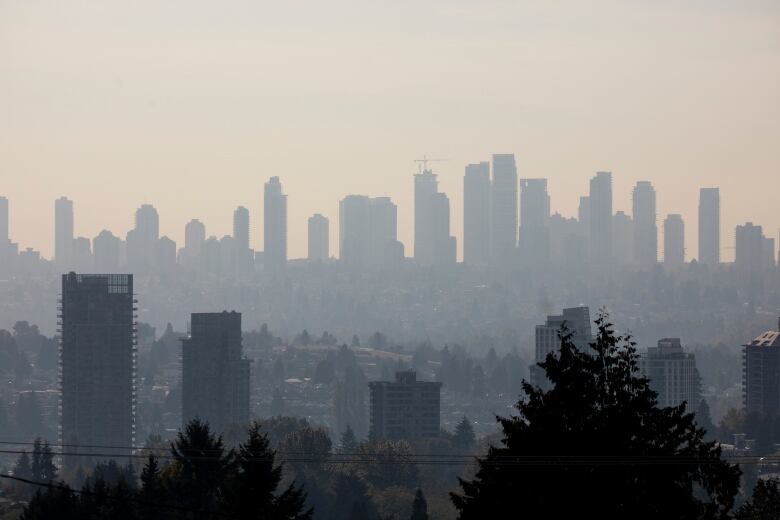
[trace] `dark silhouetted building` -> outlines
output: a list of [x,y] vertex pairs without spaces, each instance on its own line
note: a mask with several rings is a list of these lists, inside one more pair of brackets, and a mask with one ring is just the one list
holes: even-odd
[[714,267],[720,264],[720,201],[719,188],[700,188],[699,208],[698,263]]
[[511,266],[516,258],[518,225],[518,184],[517,169],[514,154],[493,154],[491,205],[492,214],[491,231],[491,243],[493,260],[497,266]]
[[441,383],[417,381],[415,371],[400,371],[396,373],[395,381],[377,381],[369,383],[370,395],[370,439],[408,440],[439,436],[440,429],[440,403]]
[[329,220],[321,214],[313,214],[308,221],[308,260],[315,261],[323,262],[329,260]]
[[778,329],[764,332],[749,343],[743,346],[743,402],[745,413],[757,412],[769,417],[775,417],[780,415],[780,320],[778,320]]
[[[77,274],[72,272],[62,276],[60,361],[61,365],[61,443],[84,446],[129,447],[134,443],[136,353],[135,340],[135,315],[133,289],[133,274]],[[85,448],[76,449],[80,454],[99,453],[125,453],[129,451],[107,448]]]
[[536,326],[535,333],[535,363],[529,367],[531,384],[545,390],[550,390],[551,384],[544,371],[538,364],[544,361],[550,353],[557,353],[560,349],[561,341],[559,334],[563,325],[565,325],[575,346],[581,349],[585,349],[593,341],[589,311],[589,307],[581,306],[580,307],[566,308],[561,315],[551,315],[547,317],[545,324]]
[[490,206],[491,191],[490,166],[489,162],[467,165],[465,169],[464,182],[463,233],[463,260],[465,264],[484,266],[489,263],[490,255],[490,223],[491,219]]
[[263,257],[266,269],[278,271],[286,266],[287,262],[287,195],[283,194],[279,177],[274,176],[265,184],[264,199],[264,252]]
[[658,395],[657,400],[659,407],[675,407],[685,402],[687,411],[695,411],[701,399],[701,380],[694,354],[683,351],[680,338],[665,338],[657,342],[657,347],[650,347],[641,355],[639,365],[641,374],[649,379],[650,386]]
[[681,215],[677,214],[669,214],[664,222],[664,265],[670,269],[679,269],[683,267],[685,262],[685,250],[684,237],[685,231],[684,222]]
[[182,417],[185,424],[195,418],[207,421],[215,431],[222,432],[231,424],[246,424],[249,420],[249,361],[243,357],[242,346],[241,314],[236,312],[222,312],[220,313],[195,313],[191,315],[190,335],[182,340]]

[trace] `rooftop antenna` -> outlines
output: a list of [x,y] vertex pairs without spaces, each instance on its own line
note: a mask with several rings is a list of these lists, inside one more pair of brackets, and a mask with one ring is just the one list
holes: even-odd
[[428,162],[439,162],[447,160],[442,158],[431,159],[427,158],[427,155],[424,155],[422,159],[417,159],[413,161],[418,164],[418,173],[422,173],[428,170]]

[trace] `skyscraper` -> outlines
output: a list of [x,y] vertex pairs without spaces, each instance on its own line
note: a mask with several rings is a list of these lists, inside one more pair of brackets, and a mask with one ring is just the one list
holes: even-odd
[[520,224],[518,245],[520,257],[525,265],[539,267],[546,266],[550,259],[550,232],[549,228],[550,210],[550,199],[547,189],[547,179],[520,179],[520,186]]
[[613,218],[612,203],[612,172],[597,172],[596,176],[591,179],[590,184],[589,206],[590,236],[590,257],[593,262],[602,265],[609,264],[613,258],[613,239],[612,222]]
[[55,200],[55,262],[61,270],[66,270],[72,268],[72,253],[74,233],[74,226],[73,205],[72,201],[64,197]]
[[287,195],[283,194],[279,177],[274,176],[265,184],[264,201],[264,260],[266,269],[279,270],[285,267],[287,262]]
[[491,205],[492,210],[491,241],[493,261],[499,266],[509,266],[514,262],[517,245],[518,219],[518,184],[517,171],[514,154],[493,154],[493,171]]
[[741,272],[752,273],[760,273],[765,270],[775,266],[774,250],[774,240],[764,236],[762,226],[757,226],[750,222],[736,227],[735,238],[735,244],[736,248],[735,257],[735,265]]
[[250,246],[250,217],[249,212],[244,206],[240,206],[234,211],[233,220],[233,237],[235,253],[235,274],[241,278],[248,276],[252,268],[253,256]]
[[191,315],[191,332],[189,337],[182,339],[182,417],[184,424],[197,417],[209,423],[214,432],[223,432],[229,425],[243,425],[249,421],[249,380],[250,374],[249,361],[243,357],[242,348],[241,314],[236,312],[224,312],[218,313],[196,313]]
[[658,251],[657,236],[656,193],[651,183],[647,181],[639,181],[634,188],[632,197],[633,203],[634,247],[634,260],[638,266],[648,268],[653,266],[657,263]]
[[181,264],[189,266],[196,267],[200,267],[200,261],[203,245],[206,239],[206,229],[204,224],[197,219],[193,219],[185,225],[185,242],[183,250],[181,252]]
[[135,227],[127,233],[126,239],[127,255],[127,267],[137,273],[148,273],[154,266],[157,243],[159,239],[159,216],[157,211],[152,205],[144,204],[135,211]]
[[62,276],[61,331],[60,361],[61,365],[61,443],[86,447],[79,448],[80,454],[99,453],[127,453],[129,449],[91,448],[85,446],[131,447],[134,442],[136,352],[135,347],[135,315],[133,291],[133,276],[128,274],[83,275],[71,272]]
[[340,219],[339,223],[340,235],[339,251],[341,260],[350,266],[364,268],[369,267],[380,268],[398,264],[403,257],[403,246],[397,239],[397,208],[388,197],[372,198],[360,195],[349,195],[340,202]]
[[10,241],[9,228],[9,205],[8,200],[5,196],[0,196],[0,249]]
[[93,252],[95,271],[103,273],[114,273],[118,272],[120,264],[120,257],[121,239],[115,236],[108,230],[102,230],[93,240]]
[[530,366],[530,383],[545,390],[549,390],[551,385],[543,369],[537,365],[544,361],[550,353],[556,353],[560,350],[561,341],[559,335],[562,326],[565,325],[572,338],[574,345],[581,349],[585,348],[592,342],[592,332],[589,311],[588,307],[583,306],[579,307],[566,308],[561,315],[551,315],[547,317],[545,324],[536,326],[535,333],[535,363]]
[[439,265],[455,263],[455,237],[450,236],[449,214],[449,200],[445,194],[438,192],[438,184],[437,177],[430,169],[426,169],[415,175],[415,219],[414,256],[416,262],[421,265]]
[[308,259],[311,261],[327,261],[329,257],[329,220],[321,214],[313,214],[308,221]]
[[623,211],[617,211],[613,217],[613,258],[616,264],[620,266],[631,265],[634,261],[634,242],[635,238],[634,234],[635,230],[633,219]]
[[648,378],[651,389],[657,393],[658,407],[675,407],[685,402],[687,411],[691,412],[696,410],[701,400],[701,378],[697,368],[694,354],[684,352],[679,338],[666,338],[658,341],[657,347],[651,347],[640,356],[639,366],[641,374]]
[[716,266],[720,264],[720,203],[719,188],[700,188],[699,211],[698,262],[712,267]]
[[490,166],[489,162],[482,162],[465,166],[464,187],[463,259],[464,263],[474,265],[488,265],[490,257],[490,222],[491,218],[490,205],[491,193]]
[[395,381],[375,381],[369,383],[370,395],[370,439],[408,440],[437,437],[440,433],[440,396],[442,383],[417,381],[415,371],[400,371],[396,373]]
[[669,214],[664,222],[664,265],[670,269],[678,269],[684,267],[685,257],[684,234],[684,222],[681,215],[677,214]]

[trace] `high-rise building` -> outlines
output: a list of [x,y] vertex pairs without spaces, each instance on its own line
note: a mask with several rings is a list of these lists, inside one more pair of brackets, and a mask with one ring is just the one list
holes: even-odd
[[93,240],[93,252],[95,271],[103,273],[114,273],[118,272],[120,265],[120,259],[121,239],[115,236],[108,230],[102,230]]
[[9,205],[8,200],[5,196],[0,196],[0,248],[4,245],[10,241],[9,228]]
[[464,263],[474,265],[488,265],[490,258],[490,227],[491,215],[490,204],[491,194],[490,163],[485,161],[480,163],[467,165],[465,169],[464,182],[464,188],[463,259]]
[[277,270],[284,268],[287,262],[287,195],[283,194],[279,177],[274,176],[265,184],[264,199],[264,260],[266,269]]
[[491,237],[492,255],[496,266],[511,266],[516,256],[517,244],[518,220],[518,182],[517,171],[514,154],[493,154],[493,169],[491,206],[492,212]]
[[746,413],[756,412],[770,418],[774,418],[780,415],[780,320],[778,320],[778,329],[764,332],[749,343],[743,346],[743,405]]
[[520,222],[518,246],[520,257],[525,265],[540,267],[548,265],[550,258],[550,232],[549,228],[550,210],[550,199],[547,189],[547,179],[520,179]]
[[685,402],[687,411],[695,411],[701,399],[701,378],[696,365],[695,354],[684,352],[679,338],[665,338],[657,342],[657,347],[651,347],[641,355],[639,365],[641,374],[649,379],[650,388],[658,394],[657,401],[659,407],[675,407]]
[[741,272],[752,273],[759,273],[775,266],[774,247],[774,240],[764,236],[762,226],[758,226],[749,222],[745,224],[736,226],[735,239],[736,237],[735,265]]
[[[80,454],[101,453],[128,453],[129,449],[116,449],[107,447],[131,447],[134,443],[136,350],[135,343],[135,315],[133,289],[133,275],[125,274],[84,275],[71,272],[62,276],[61,331],[60,365],[61,369],[61,443],[82,446],[78,450]],[[91,448],[87,446],[105,446],[100,448]]]
[[159,216],[157,211],[152,205],[144,204],[135,211],[135,227],[126,234],[127,261],[127,267],[137,273],[149,273],[154,266],[157,244],[159,237]]
[[58,267],[63,270],[69,270],[72,266],[72,253],[74,233],[74,224],[73,205],[72,201],[64,197],[55,200],[55,251],[54,260]]
[[699,263],[713,267],[720,264],[720,201],[719,188],[700,188],[699,211],[698,257]]
[[321,214],[313,214],[308,221],[308,259],[311,261],[318,261],[323,262],[328,260],[329,256],[329,220]]
[[584,306],[569,308],[564,308],[562,315],[551,315],[547,317],[545,324],[536,326],[535,333],[535,363],[530,366],[530,381],[532,385],[547,390],[551,389],[551,384],[542,368],[537,364],[545,361],[548,355],[559,351],[561,343],[560,334],[562,326],[566,327],[573,343],[578,349],[584,349],[589,346],[593,339],[590,319],[589,308]]
[[664,222],[664,265],[670,269],[679,269],[684,266],[685,258],[684,236],[685,232],[682,216],[678,214],[669,214]]
[[76,268],[81,272],[89,272],[93,270],[93,257],[91,247],[91,243],[89,239],[84,237],[77,237],[73,239],[71,253],[71,264],[75,270]]
[[403,246],[397,239],[397,206],[387,197],[372,198],[360,195],[349,195],[340,202],[340,260],[349,265],[362,268],[373,267],[381,268],[399,264],[403,257]]
[[634,260],[634,252],[635,229],[633,219],[623,211],[617,211],[613,217],[612,221],[613,227],[613,258],[616,264],[622,266],[633,264]]
[[415,175],[415,221],[414,254],[415,261],[421,265],[439,265],[455,263],[455,237],[450,236],[449,217],[449,200],[445,194],[438,192],[438,184],[437,177],[430,169],[425,169]]
[[233,219],[233,237],[235,252],[235,274],[241,278],[248,276],[252,268],[253,257],[253,253],[250,247],[250,217],[248,209],[240,205],[234,212]]
[[647,268],[656,265],[658,256],[658,237],[656,207],[656,192],[650,181],[639,181],[634,188],[632,196],[633,208],[634,242],[634,260],[637,265]]
[[415,371],[396,371],[395,381],[377,381],[369,383],[370,395],[370,439],[410,440],[437,437],[440,433],[440,397],[442,383],[417,381]]
[[204,224],[197,219],[193,219],[185,225],[185,242],[184,247],[181,252],[181,264],[199,268],[203,245],[206,239],[206,229]]
[[591,179],[590,184],[589,207],[590,239],[590,257],[593,262],[602,265],[609,264],[613,258],[613,235],[612,224],[613,220],[612,201],[612,172],[597,172],[596,176]]
[[223,312],[219,313],[196,313],[191,315],[190,335],[182,340],[182,417],[185,424],[191,420],[197,418],[208,422],[214,431],[223,432],[229,425],[243,425],[249,422],[249,380],[250,374],[249,361],[243,357],[242,348],[241,314],[236,312]]

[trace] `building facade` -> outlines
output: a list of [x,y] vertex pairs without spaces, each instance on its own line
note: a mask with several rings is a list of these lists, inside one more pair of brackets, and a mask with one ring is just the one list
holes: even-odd
[[657,226],[656,193],[654,188],[649,181],[638,181],[633,190],[632,198],[634,234],[634,262],[639,266],[646,268],[651,268],[657,263],[658,255],[658,233]]
[[440,434],[441,392],[442,383],[417,381],[415,371],[400,371],[396,373],[395,381],[377,381],[369,383],[370,397],[370,439],[406,440],[435,437]]
[[489,263],[490,255],[490,222],[491,218],[490,209],[491,186],[490,175],[490,163],[485,161],[480,163],[466,165],[464,179],[463,236],[463,262],[470,265],[484,266]]
[[607,265],[613,261],[613,235],[612,172],[597,172],[596,176],[591,179],[590,183],[589,206],[589,237],[590,259],[594,264]]
[[767,331],[743,346],[743,402],[744,408],[747,413],[755,412],[770,417],[780,416],[780,320],[778,320],[778,329]]
[[586,306],[563,309],[562,315],[551,315],[547,317],[545,324],[535,326],[535,363],[529,367],[531,384],[544,390],[549,390],[551,385],[544,371],[538,364],[546,360],[549,354],[558,352],[561,344],[560,333],[563,326],[567,329],[575,346],[580,349],[586,349],[593,340],[589,310]]
[[549,228],[550,210],[550,199],[547,189],[547,179],[520,179],[520,225],[518,237],[518,246],[520,259],[524,265],[540,268],[548,265],[550,258],[550,232]]
[[698,262],[702,264],[714,267],[720,265],[720,201],[719,188],[700,188],[699,208],[698,249]]
[[[133,290],[133,274],[77,274],[72,272],[62,276],[60,361],[61,365],[61,443],[83,446],[132,447],[134,442],[136,362],[135,329],[135,312]],[[85,448],[77,450],[85,455],[95,451],[99,453],[127,453],[129,449]]]
[[657,347],[651,347],[641,355],[639,364],[642,375],[649,379],[650,388],[658,394],[657,400],[660,407],[675,407],[685,402],[687,411],[695,411],[701,399],[701,378],[697,368],[694,354],[686,353],[683,349],[679,338],[665,338],[658,341]]
[[241,314],[236,312],[223,312],[219,313],[195,313],[191,315],[190,335],[182,340],[182,417],[184,424],[195,418],[208,422],[214,431],[223,432],[228,426],[236,424],[246,424],[249,420],[249,388],[250,374],[249,361],[243,357],[242,346]]
[[491,211],[492,215],[491,228],[491,245],[494,264],[498,266],[510,266],[516,258],[518,225],[518,182],[517,169],[514,154],[493,154],[493,165],[491,195]]
[[439,192],[437,176],[430,169],[425,169],[414,176],[415,187],[414,258],[419,265],[425,266],[454,264],[456,260],[456,246],[455,237],[450,235],[450,217],[449,200],[446,194]]
[[668,269],[675,270],[681,269],[685,263],[685,229],[684,222],[681,215],[677,214],[669,214],[664,222],[664,247],[663,260],[664,264]]
[[272,271],[282,269],[287,265],[287,196],[282,191],[282,186],[278,177],[274,176],[265,184],[264,197],[264,251],[263,257],[266,268]]
[[308,260],[323,262],[328,260],[329,256],[329,220],[321,214],[313,214],[308,221]]
[[55,200],[55,248],[54,259],[57,266],[62,270],[69,270],[72,266],[72,253],[74,234],[74,224],[73,205],[72,201],[64,197]]

